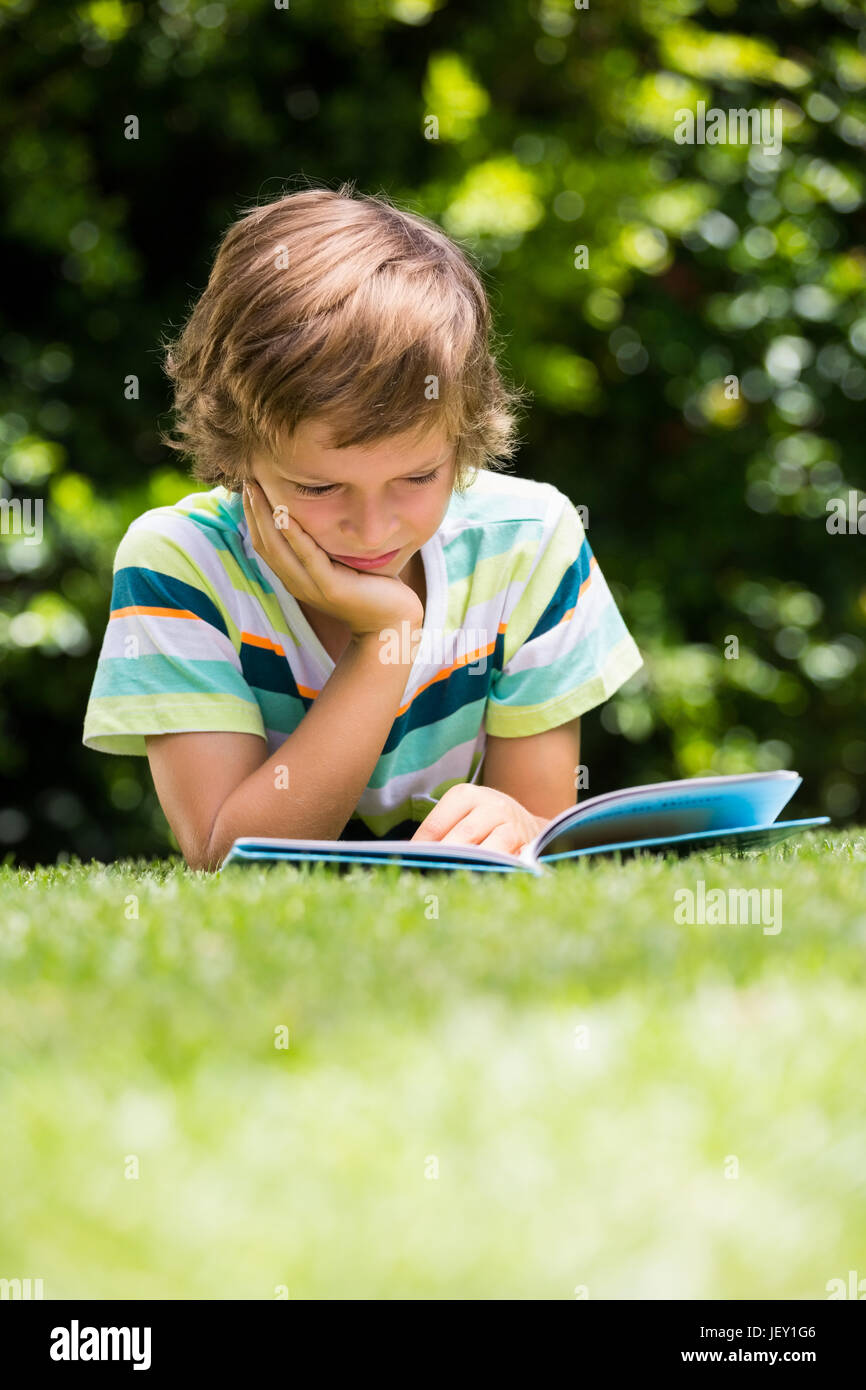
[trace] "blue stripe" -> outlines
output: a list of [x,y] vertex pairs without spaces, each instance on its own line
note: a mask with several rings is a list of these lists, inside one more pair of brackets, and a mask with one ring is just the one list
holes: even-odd
[[[279,655],[272,650],[241,641],[239,656],[244,677],[250,686],[276,694],[299,698],[299,692],[287,658]],[[306,701],[307,707],[312,702]]]
[[561,653],[542,666],[501,674],[492,697],[500,705],[532,708],[556,696],[573,693],[602,674],[616,646],[625,638],[630,636],[619,611],[612,599],[599,616],[598,624],[577,646]]
[[393,751],[410,730],[429,728],[459,711],[487,699],[492,681],[501,671],[505,634],[498,632],[493,652],[486,659],[486,668],[482,671],[479,665],[465,664],[450,673],[447,679],[436,681],[414,699],[408,709],[393,724],[383,749],[383,755]]
[[252,692],[261,710],[264,725],[266,729],[280,734],[285,738],[296,730],[310,706],[313,702],[298,695],[294,696],[283,693],[278,693],[252,686]]
[[[498,632],[493,652],[487,655],[483,670],[480,662],[461,665],[444,680],[436,681],[414,699],[407,710],[394,721],[382,751],[382,757],[395,751],[407,734],[423,729],[433,731],[436,725],[488,698],[492,681],[501,673],[505,634]],[[297,727],[300,718],[314,703],[312,698],[301,695],[287,659],[269,650],[243,643],[239,651],[243,677],[255,692],[263,711],[266,727],[288,733]],[[435,757],[425,755],[425,763],[435,762]]]
[[563,576],[553,596],[526,641],[527,643],[540,636],[560,623],[567,612],[578,604],[580,587],[590,574],[590,560],[593,553],[588,542],[585,538],[577,557]]
[[157,571],[138,567],[124,567],[115,572],[112,589],[111,611],[131,606],[160,607],[182,611],[190,611],[219,630],[223,635],[228,636],[227,627],[219,610],[210,598],[199,589],[176,578]]
[[523,519],[497,522],[493,519],[458,533],[443,549],[446,551],[449,586],[469,578],[482,564],[496,557],[502,558],[502,573],[499,589],[507,584],[514,565],[514,554],[520,545],[528,549],[537,548],[543,533],[543,522]]

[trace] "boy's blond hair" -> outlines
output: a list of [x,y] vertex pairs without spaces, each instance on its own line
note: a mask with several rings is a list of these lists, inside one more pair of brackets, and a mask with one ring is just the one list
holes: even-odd
[[482,279],[466,253],[428,218],[399,209],[382,196],[357,195],[351,182],[337,189],[306,188],[247,211],[224,233],[205,289],[175,341],[163,341],[166,372],[174,384],[175,438],[162,434],[165,445],[192,456],[195,478],[239,492],[253,451],[274,459],[302,419],[320,420],[327,425],[333,447],[365,447],[394,434],[424,435],[440,427],[456,446],[455,490],[463,491],[478,470],[497,466],[496,458],[510,458],[516,447],[516,412],[525,392],[505,385],[493,355],[491,315]]

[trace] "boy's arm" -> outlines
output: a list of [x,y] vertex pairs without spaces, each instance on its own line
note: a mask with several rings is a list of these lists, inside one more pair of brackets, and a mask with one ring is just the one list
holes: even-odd
[[411,660],[383,663],[378,635],[370,634],[353,638],[318,697],[295,730],[268,759],[262,738],[247,733],[173,733],[146,737],[147,752],[159,800],[189,866],[194,869],[216,869],[237,837],[254,836],[300,839],[336,839],[352,815],[374,769],[395,718],[412,664]]
[[580,717],[539,734],[513,738],[488,736],[480,781],[480,785],[498,790],[512,797],[539,820],[539,830],[558,814],[577,803],[576,776],[580,750]]

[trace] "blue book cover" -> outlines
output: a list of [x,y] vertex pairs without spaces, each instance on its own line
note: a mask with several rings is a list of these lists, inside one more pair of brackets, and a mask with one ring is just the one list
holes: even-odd
[[808,828],[829,824],[829,816],[780,822],[777,818],[803,780],[795,771],[779,771],[691,778],[644,785],[598,795],[567,809],[549,821],[536,838],[516,855],[476,846],[410,840],[334,841],[248,837],[237,838],[221,865],[280,862],[333,864],[340,870],[352,865],[393,863],[423,871],[466,869],[483,872],[547,874],[561,861],[596,854],[647,852],[684,854],[717,847],[738,850],[760,848]]

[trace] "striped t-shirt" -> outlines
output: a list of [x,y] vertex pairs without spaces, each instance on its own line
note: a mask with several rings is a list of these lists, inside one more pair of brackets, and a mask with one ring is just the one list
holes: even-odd
[[[562,725],[603,702],[643,665],[641,655],[621,617],[571,501],[553,485],[482,469],[463,495],[455,492],[439,529],[421,549],[426,579],[426,603],[420,644],[386,743],[341,839],[409,838],[449,786],[478,778],[488,734],[512,739]],[[94,750],[125,755],[146,755],[145,735],[187,731],[233,731],[259,734],[271,756],[297,727],[336,667],[293,597],[251,545],[240,495],[218,487],[148,511],[131,523],[116,552],[110,613],[85,717],[83,743]]]

